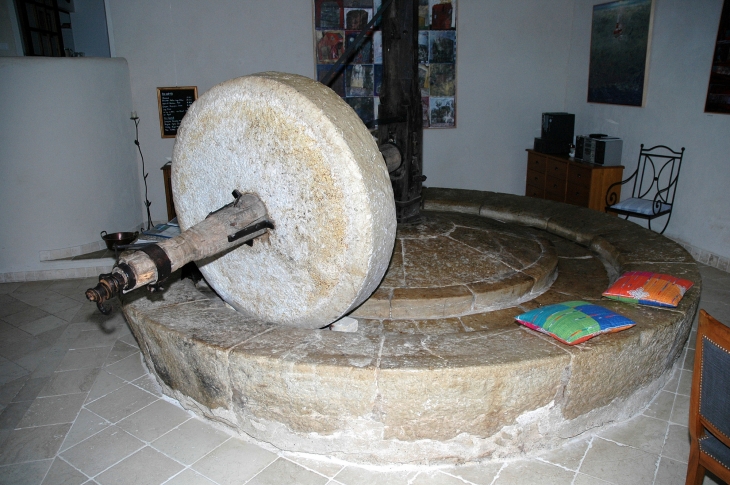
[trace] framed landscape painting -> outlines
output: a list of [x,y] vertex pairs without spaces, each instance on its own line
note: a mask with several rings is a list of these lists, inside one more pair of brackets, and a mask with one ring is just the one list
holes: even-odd
[[648,64],[653,18],[653,0],[621,0],[593,6],[593,10],[588,89],[588,102],[635,106],[644,106],[648,76]]

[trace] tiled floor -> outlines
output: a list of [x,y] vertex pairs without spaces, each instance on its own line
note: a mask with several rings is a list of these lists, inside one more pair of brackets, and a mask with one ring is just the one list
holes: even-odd
[[[688,451],[687,417],[694,350],[694,332],[669,382],[642,414],[626,422],[582,438],[560,449],[527,459],[457,467],[373,469],[303,458],[240,440],[196,418],[164,398],[143,365],[136,342],[118,310],[111,318],[102,317],[82,294],[95,280],[70,280],[0,284],[0,483],[5,484],[206,484],[421,485],[592,484],[684,484]],[[704,288],[701,306],[722,321],[730,322],[730,274],[702,265]],[[716,483],[708,477],[704,484]]]

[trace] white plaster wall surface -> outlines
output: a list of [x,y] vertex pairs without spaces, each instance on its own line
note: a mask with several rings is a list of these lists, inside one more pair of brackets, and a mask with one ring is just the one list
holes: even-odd
[[496,0],[458,0],[457,25],[457,127],[453,129],[429,129],[424,132],[424,171],[427,186],[486,190],[524,195],[526,168],[526,148],[531,148],[535,137],[540,137],[541,112],[563,110],[566,71],[570,42],[573,0],[555,0],[548,2],[533,0],[500,1]]
[[[730,116],[703,113],[712,52],[722,0],[655,0],[656,13],[646,108],[632,108],[586,103],[592,8],[599,0],[513,1],[459,0],[458,11],[457,129],[427,130],[424,135],[424,172],[429,186],[465,188],[524,194],[526,149],[539,134],[541,112],[565,110],[576,114],[576,133],[602,131],[624,138],[624,165],[634,166],[640,144],[665,143],[687,147],[687,158],[679,185],[677,208],[666,234],[722,256],[730,257],[730,216],[727,211],[730,170],[725,169],[730,146]],[[268,69],[314,76],[311,0],[244,3],[220,0],[206,2],[205,9],[192,0],[147,2],[123,0],[108,0],[117,54],[129,59],[134,107],[141,117],[141,140],[148,165],[153,218],[162,221],[166,216],[162,175],[158,169],[172,153],[173,139],[160,139],[156,94],[156,86],[197,85],[201,94],[220,81]]]
[[0,58],[0,112],[4,114],[0,119],[0,273],[54,269],[72,266],[69,262],[40,262],[39,251],[77,246],[99,240],[99,231],[126,231],[140,223],[141,202],[134,156],[134,128],[129,118],[131,99],[127,62],[122,59],[63,58],[19,58]]
[[313,52],[312,2],[308,0],[271,0],[264,2],[242,2],[230,0],[215,0],[202,3],[192,0],[159,1],[125,0],[108,0],[116,55],[126,58],[129,63],[134,108],[140,117],[140,139],[149,173],[148,182],[153,220],[166,220],[166,208],[162,174],[159,169],[172,154],[174,139],[162,139],[160,134],[156,87],[197,85],[199,96],[218,83],[243,75],[266,71],[281,71],[313,77],[315,72]]
[[[425,154],[424,166],[429,185],[520,193],[524,191],[525,151],[539,134],[541,112],[562,110],[570,38],[573,1],[516,0],[511,2],[472,0],[458,0],[457,129],[426,130],[424,138]],[[126,57],[130,65],[134,108],[141,117],[141,140],[150,168],[149,180],[153,219],[165,219],[165,200],[161,173],[156,168],[170,156],[174,140],[160,138],[156,94],[157,86],[197,85],[200,94],[219,82],[250,73],[271,70],[314,76],[314,62],[311,0],[244,3],[219,0],[207,2],[205,8],[190,0],[170,2],[152,2],[109,0],[117,56]]]
[[650,146],[664,144],[677,149],[685,146],[686,152],[676,196],[676,206],[666,235],[721,256],[730,257],[730,176],[730,115],[704,113],[704,108],[712,58],[723,0],[701,0],[690,2],[679,0],[655,0],[654,22],[649,65],[649,79],[644,108],[586,103],[587,95],[592,9],[596,1],[578,0],[575,4],[573,28],[565,98],[566,111],[576,113],[576,134],[599,132],[623,138],[623,161],[626,176],[635,168],[641,143]]

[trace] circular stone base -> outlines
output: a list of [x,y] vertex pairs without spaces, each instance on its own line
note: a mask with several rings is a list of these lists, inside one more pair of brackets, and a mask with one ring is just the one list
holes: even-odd
[[[507,308],[430,318],[359,318],[359,331],[350,333],[283,327],[248,318],[230,308],[212,292],[197,288],[188,280],[174,283],[163,293],[126,294],[123,309],[149,366],[167,392],[187,408],[285,450],[319,454],[362,463],[451,463],[515,456],[559,445],[583,432],[627,418],[643,409],[661,388],[688,335],[698,306],[702,282],[693,260],[680,246],[635,224],[586,209],[505,194],[432,189],[425,192],[425,206],[445,220],[464,221],[463,212],[486,217],[551,242],[557,258],[558,276],[552,286],[534,299]],[[616,334],[602,335],[572,348],[514,323],[514,315],[537,306],[574,299],[593,300],[636,321],[637,326]],[[676,309],[651,308],[600,299],[602,290],[621,272],[640,269],[669,273],[695,282]],[[403,231],[398,240],[409,245]]]
[[538,231],[471,215],[423,212],[420,222],[398,225],[395,246],[388,270],[377,291],[349,316],[366,318],[421,319],[443,318],[508,308],[535,297],[545,291],[557,276],[557,254],[551,242]]

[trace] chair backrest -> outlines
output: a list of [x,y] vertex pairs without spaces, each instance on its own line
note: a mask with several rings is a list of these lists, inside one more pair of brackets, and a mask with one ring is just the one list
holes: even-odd
[[663,145],[659,145],[645,149],[642,143],[636,170],[632,175],[634,182],[632,193],[632,197],[653,200],[656,207],[661,207],[661,204],[673,204],[684,151],[684,147],[678,152]]
[[697,415],[690,414],[690,426],[697,434],[703,426],[728,446],[730,442],[730,380],[730,328],[724,325],[708,314],[705,310],[700,310],[694,372],[700,375],[694,375],[691,400],[699,402],[692,402],[690,407],[698,411]]

